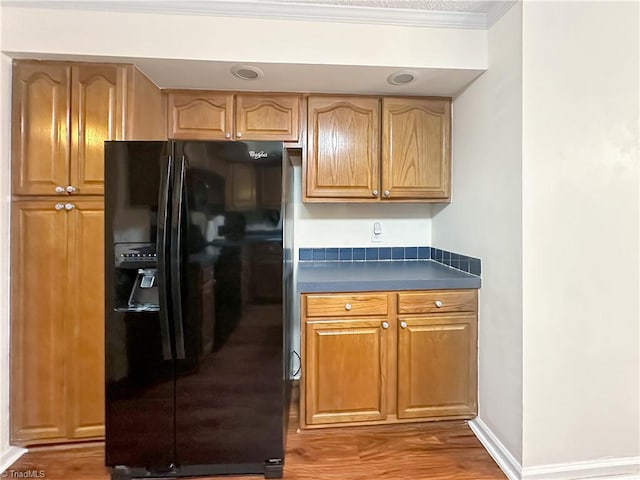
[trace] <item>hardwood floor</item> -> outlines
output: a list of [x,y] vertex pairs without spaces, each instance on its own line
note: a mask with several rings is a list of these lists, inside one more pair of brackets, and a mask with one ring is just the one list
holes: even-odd
[[[465,421],[455,421],[310,430],[297,431],[297,409],[292,407],[287,442],[284,475],[285,480],[407,480],[502,480],[506,478],[470,430]],[[32,449],[7,470],[2,478],[26,478],[24,472],[31,471],[31,478],[44,478],[48,480],[109,480],[109,472],[104,466],[104,450],[102,444],[90,444],[85,446],[65,447],[41,447]],[[261,476],[240,476],[206,477],[218,480],[256,480],[265,478]],[[297,398],[292,404],[297,406]]]

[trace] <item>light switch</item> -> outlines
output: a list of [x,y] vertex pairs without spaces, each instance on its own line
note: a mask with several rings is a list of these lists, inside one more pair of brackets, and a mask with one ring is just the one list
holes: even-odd
[[373,223],[373,224],[371,232],[371,241],[374,242],[382,242],[382,233],[381,222],[377,221]]

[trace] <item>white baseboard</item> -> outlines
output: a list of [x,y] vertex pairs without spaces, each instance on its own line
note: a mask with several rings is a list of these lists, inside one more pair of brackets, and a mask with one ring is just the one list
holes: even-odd
[[522,469],[522,480],[573,480],[586,479],[609,480],[640,480],[640,457],[627,457],[625,458],[619,458],[582,462],[575,462],[563,464],[554,464],[537,467],[526,467]]
[[4,472],[24,454],[28,450],[23,448],[10,446],[7,450],[0,455],[0,474]]
[[576,462],[561,464],[553,464],[536,467],[523,467],[519,463],[485,423],[479,417],[468,422],[472,431],[505,474],[509,480],[585,480],[589,479],[598,480],[640,480],[640,457],[627,457],[581,462]]
[[520,463],[515,459],[511,453],[502,443],[485,423],[478,417],[469,421],[468,425],[479,440],[507,477],[510,480],[521,480],[522,469]]

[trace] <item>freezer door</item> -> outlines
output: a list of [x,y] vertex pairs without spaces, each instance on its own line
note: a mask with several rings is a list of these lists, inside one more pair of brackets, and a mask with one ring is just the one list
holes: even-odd
[[[265,462],[283,458],[283,401],[282,221],[280,217],[282,143],[273,142],[254,145],[238,142],[182,142],[176,149],[176,164],[184,165],[181,237],[182,252],[181,265],[182,334],[184,343],[184,358],[176,360],[176,462],[181,469],[206,464],[212,473],[263,473]],[[251,155],[250,151],[264,153]]]
[[170,219],[170,187],[173,176],[170,144],[163,142],[105,142],[105,247],[106,305],[105,309],[106,355],[106,465],[111,466],[121,465],[163,471],[174,462],[174,372],[168,292],[171,286],[165,270],[168,258],[168,223]]

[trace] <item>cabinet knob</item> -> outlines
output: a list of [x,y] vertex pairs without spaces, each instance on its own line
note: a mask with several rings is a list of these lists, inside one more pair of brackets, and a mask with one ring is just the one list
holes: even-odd
[[407,323],[404,321],[402,321],[400,322],[400,326],[402,329],[406,329],[407,327]]
[[66,187],[66,192],[71,193],[75,193],[77,191],[76,187],[70,185]]
[[75,208],[75,205],[70,203],[68,203],[64,205],[64,208],[68,211],[69,211]]
[[443,306],[443,302],[439,300],[436,300],[434,303],[437,308],[441,308]]
[[379,190],[373,190],[372,193],[373,196],[376,197],[377,197],[379,192],[377,191]]
[[64,204],[60,203],[56,203],[54,207],[56,211],[59,211],[64,209],[65,208]]
[[65,188],[61,186],[56,186],[55,188],[55,192],[58,193],[65,193]]
[[231,133],[227,132],[226,132],[224,136],[226,139],[230,139],[231,137]]
[[385,321],[383,321],[381,325],[383,329],[388,329],[389,327],[389,323]]
[[345,304],[345,310],[350,311],[352,309],[352,305],[350,303],[346,303],[348,304]]
[[383,194],[385,197],[389,197],[390,195],[390,191],[388,190],[384,190]]
[[242,134],[241,132],[237,132],[236,135],[237,138],[242,138]]

